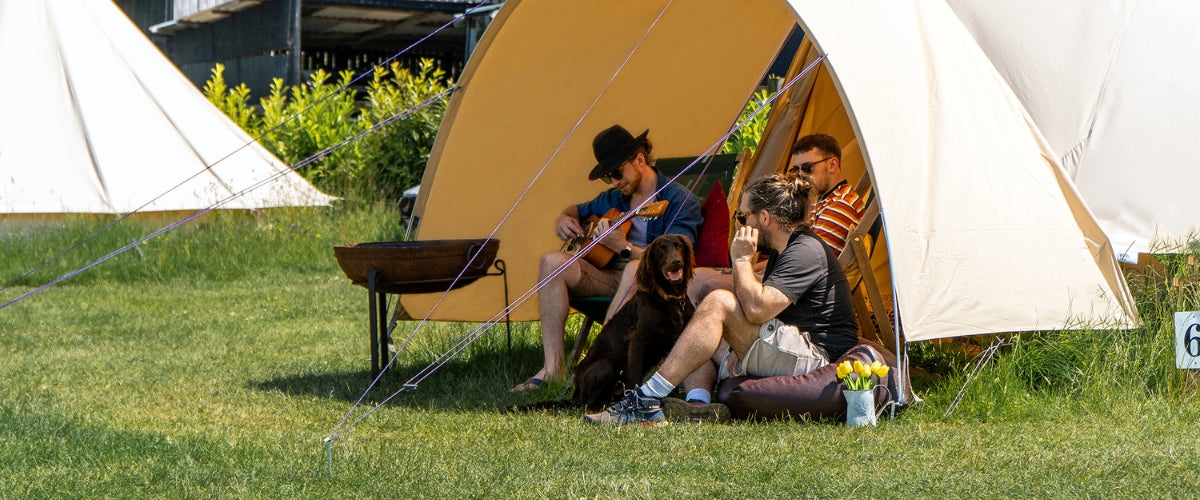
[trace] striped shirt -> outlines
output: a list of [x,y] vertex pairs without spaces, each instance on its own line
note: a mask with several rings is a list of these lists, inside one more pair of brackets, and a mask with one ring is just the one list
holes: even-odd
[[836,255],[840,255],[845,245],[848,234],[860,221],[865,211],[865,205],[859,196],[846,180],[843,180],[816,203],[810,216],[809,221],[812,231],[828,244]]

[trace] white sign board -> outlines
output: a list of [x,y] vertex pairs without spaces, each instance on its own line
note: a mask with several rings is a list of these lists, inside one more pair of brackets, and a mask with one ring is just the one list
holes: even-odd
[[1177,368],[1184,369],[1200,369],[1200,312],[1175,312],[1176,352]]

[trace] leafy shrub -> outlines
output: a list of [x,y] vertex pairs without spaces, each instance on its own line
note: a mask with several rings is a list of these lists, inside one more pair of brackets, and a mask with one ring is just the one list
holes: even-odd
[[[748,150],[753,154],[764,132],[770,112],[771,107],[768,103],[763,110],[731,135],[722,148],[722,153],[739,153],[744,150]],[[757,108],[765,103],[770,95],[767,90],[763,89],[755,93],[747,103],[738,119],[737,123],[740,123],[752,114]]]
[[[442,99],[418,110],[363,139],[362,148],[370,154],[363,154],[363,169],[370,174],[369,183],[384,199],[397,200],[404,190],[419,183],[429,156],[447,104]],[[432,59],[423,59],[414,72],[393,62],[387,69],[377,67],[367,91],[367,100],[361,120],[366,129],[391,117],[399,111],[410,109],[447,88],[445,71],[434,66]]]
[[224,65],[217,63],[212,70],[212,77],[206,83],[202,90],[208,100],[244,130],[249,131],[261,129],[261,120],[249,105],[250,89],[243,83],[230,90],[223,77]]
[[[374,71],[363,102],[358,101],[359,92],[349,86],[353,79],[352,72],[341,72],[336,83],[330,81],[333,75],[318,69],[305,84],[287,87],[280,78],[274,80],[268,96],[261,99],[257,108],[249,105],[249,90],[243,83],[230,89],[223,78],[224,66],[217,64],[204,88],[206,98],[284,162],[294,166],[325,150],[359,134],[445,90],[453,84],[431,59],[422,59],[415,71],[395,63]],[[397,201],[404,190],[418,183],[422,175],[445,110],[445,101],[437,101],[363,137],[306,164],[298,171],[320,189],[345,198]]]
[[[265,147],[289,165],[294,165],[353,136],[361,128],[354,118],[358,111],[355,102],[357,92],[348,87],[353,78],[353,72],[343,71],[337,84],[329,83],[330,74],[318,69],[308,83],[287,88],[281,79],[274,79],[268,97],[261,99],[262,129],[252,132]],[[342,196],[360,194],[354,192],[353,172],[361,161],[361,153],[355,144],[349,144],[297,170],[319,188]]]

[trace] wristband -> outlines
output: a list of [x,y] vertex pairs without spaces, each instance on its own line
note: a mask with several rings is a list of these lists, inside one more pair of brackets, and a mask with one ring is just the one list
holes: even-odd
[[741,262],[743,261],[749,263],[750,261],[750,257],[746,256],[742,256],[744,257],[739,257],[733,260],[733,263]]

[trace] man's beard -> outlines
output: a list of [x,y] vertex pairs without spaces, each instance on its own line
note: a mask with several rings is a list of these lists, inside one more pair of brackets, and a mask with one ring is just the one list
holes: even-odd
[[759,228],[758,237],[758,241],[757,245],[759,250],[770,249],[770,245],[765,231]]

